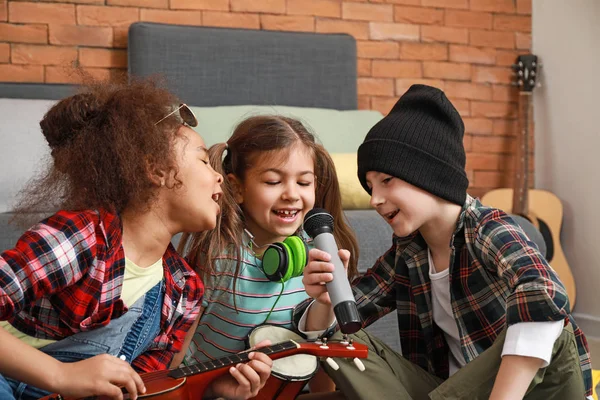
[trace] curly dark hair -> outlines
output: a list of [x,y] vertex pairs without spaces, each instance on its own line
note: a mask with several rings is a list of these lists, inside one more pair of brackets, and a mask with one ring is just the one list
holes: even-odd
[[177,112],[157,124],[155,123],[171,112],[179,100],[164,87],[158,77],[124,83],[92,82],[84,87],[81,92],[58,102],[46,114],[40,123],[41,130],[51,149],[51,158],[46,172],[30,181],[21,192],[15,209],[16,213],[45,212],[60,209],[78,210],[87,209],[104,209],[118,214],[128,208],[149,206],[157,190],[148,172],[152,169],[177,170],[174,152],[174,142],[182,123]]

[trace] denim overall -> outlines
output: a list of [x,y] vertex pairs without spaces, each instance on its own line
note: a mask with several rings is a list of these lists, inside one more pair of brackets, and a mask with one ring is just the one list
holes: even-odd
[[[161,312],[164,294],[164,281],[158,283],[130,307],[127,312],[118,318],[110,321],[109,325],[90,331],[80,332],[68,337],[40,348],[41,351],[63,362],[71,362],[80,361],[101,354],[108,354],[123,358],[129,363],[148,349],[160,331]],[[48,392],[15,380],[0,375],[0,400],[21,400],[38,399],[49,394]]]

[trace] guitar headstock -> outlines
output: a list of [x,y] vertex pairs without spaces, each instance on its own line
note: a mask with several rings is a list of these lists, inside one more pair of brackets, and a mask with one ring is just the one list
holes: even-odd
[[532,54],[527,54],[523,55],[519,55],[516,60],[515,64],[512,65],[512,69],[515,71],[516,77],[515,85],[519,87],[521,92],[532,92],[538,83],[538,78],[540,66],[538,61],[538,57]]
[[318,341],[316,342],[300,342],[296,343],[302,351],[304,353],[320,357],[358,358],[367,358],[368,352],[368,347],[360,343],[353,343],[334,341],[330,341],[323,343]]

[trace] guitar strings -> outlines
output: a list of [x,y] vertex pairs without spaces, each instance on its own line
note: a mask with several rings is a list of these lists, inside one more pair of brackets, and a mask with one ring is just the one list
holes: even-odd
[[[192,367],[199,364],[195,364],[193,365],[184,367],[180,367],[169,370],[155,371],[144,374],[144,382],[151,382],[164,379],[166,377],[168,377],[168,374],[173,371]],[[246,357],[252,351],[259,351],[265,353],[270,352],[272,353],[277,351],[269,348],[273,346],[269,346],[268,348],[249,350],[238,354]],[[237,363],[230,360],[230,366]],[[244,362],[248,360],[240,360],[239,362]],[[218,368],[221,366],[216,365],[213,367]],[[223,359],[220,359],[211,361],[214,362]],[[228,366],[224,364],[223,367]],[[229,358],[228,356],[224,358]],[[202,372],[201,370],[197,372]]]
[[[258,349],[249,349],[235,355],[241,358],[240,356],[247,356],[250,352],[257,351],[267,354],[275,354],[287,351],[296,347],[275,349],[274,347],[292,343],[296,344],[301,343],[312,343],[316,340],[288,340],[286,341]],[[162,380],[166,378],[171,378],[170,373],[174,371],[193,368],[194,365],[203,364],[203,362],[189,366],[179,367],[169,370],[155,371],[144,374],[143,380],[147,384]],[[191,371],[193,375],[214,370],[210,369],[206,371],[201,371],[199,370],[195,372]],[[215,370],[229,365],[225,365],[221,366],[214,366]],[[228,356],[221,359],[210,361],[212,362],[222,360],[226,358],[230,360]],[[183,377],[190,376],[185,372]],[[122,388],[122,391],[126,392],[126,388]],[[235,364],[237,362],[233,362],[229,366]],[[241,362],[246,362],[242,360]],[[180,378],[172,378],[176,379]]]

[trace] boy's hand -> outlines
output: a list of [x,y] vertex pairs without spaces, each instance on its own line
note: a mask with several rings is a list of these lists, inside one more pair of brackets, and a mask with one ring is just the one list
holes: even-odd
[[[328,253],[315,248],[310,250],[308,263],[304,271],[303,282],[307,294],[321,304],[331,305],[331,301],[325,284],[333,280],[333,275],[334,265],[330,263],[331,257]],[[350,255],[350,251],[343,249],[339,249],[338,254],[347,272]]]
[[60,363],[56,370],[55,391],[66,397],[73,398],[82,398],[90,396],[103,396],[120,400],[124,398],[121,387],[125,387],[131,399],[137,399],[138,393],[143,394],[146,389],[141,378],[128,363],[116,357],[106,354],[102,354],[82,361],[70,363]]
[[[230,368],[230,374],[225,375],[214,381],[205,394],[205,396],[212,397],[222,397],[233,400],[245,400],[254,397],[258,394],[259,390],[263,388],[271,372],[272,361],[266,354],[259,352],[251,352],[249,355],[250,361],[245,364],[240,364]],[[254,348],[260,348],[271,344],[270,340],[264,340],[257,344]]]

